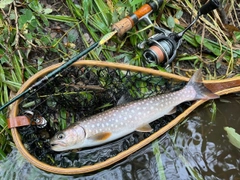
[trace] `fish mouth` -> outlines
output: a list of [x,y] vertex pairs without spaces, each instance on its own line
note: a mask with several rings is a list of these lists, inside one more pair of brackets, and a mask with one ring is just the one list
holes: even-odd
[[51,149],[63,147],[66,147],[68,145],[66,143],[62,142],[50,142]]
[[53,143],[49,144],[52,146],[50,147],[53,147],[59,144]]
[[58,147],[59,144],[55,143],[51,143],[50,146],[51,149],[54,150]]
[[50,146],[51,150],[56,151],[61,151],[63,147],[60,145],[56,143],[52,143],[50,144],[51,148]]
[[60,151],[65,151],[69,149],[66,148],[66,144],[59,143],[61,144],[57,143],[50,143],[51,148],[50,146],[50,148],[51,150],[59,152]]

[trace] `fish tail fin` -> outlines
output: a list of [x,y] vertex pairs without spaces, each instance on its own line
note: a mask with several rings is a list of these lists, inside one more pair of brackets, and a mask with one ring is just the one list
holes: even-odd
[[186,87],[191,86],[193,87],[196,92],[195,100],[196,99],[206,99],[206,100],[210,99],[214,99],[219,98],[219,96],[215,94],[205,87],[203,83],[202,82],[202,73],[200,68],[199,70],[197,70],[191,78],[187,85],[186,86]]

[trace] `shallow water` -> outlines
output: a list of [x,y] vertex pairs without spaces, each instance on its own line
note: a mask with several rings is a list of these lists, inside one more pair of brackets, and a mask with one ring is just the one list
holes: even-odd
[[215,120],[211,121],[212,111],[212,106],[205,107],[208,104],[205,104],[192,113],[185,122],[161,137],[154,142],[134,153],[122,161],[110,167],[95,173],[78,176],[70,176],[56,175],[42,171],[33,166],[22,157],[15,148],[6,160],[1,161],[0,166],[0,176],[3,179],[49,179],[132,179],[180,179],[196,179],[197,177],[201,179],[240,179],[240,150],[230,143],[223,128],[227,126],[235,128],[237,133],[239,133],[240,118],[239,115],[239,107],[240,97],[232,95],[230,96],[223,96],[220,100],[216,100],[217,114]]
[[183,155],[196,170],[202,175],[204,179],[240,179],[240,149],[238,149],[230,143],[225,130],[224,129],[226,126],[234,128],[239,135],[240,133],[240,118],[239,113],[240,101],[240,97],[232,95],[230,96],[224,96],[220,99],[215,101],[217,109],[216,118],[211,121],[212,111],[213,111],[212,107],[205,107],[205,104],[192,113],[191,114],[187,122],[178,129],[177,134],[175,141],[175,146],[181,151]]

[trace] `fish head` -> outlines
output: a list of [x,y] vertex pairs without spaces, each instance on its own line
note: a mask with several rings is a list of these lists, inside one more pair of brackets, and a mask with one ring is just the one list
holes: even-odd
[[55,151],[64,151],[72,149],[80,148],[79,146],[84,142],[86,135],[86,133],[83,127],[78,125],[72,125],[74,126],[70,126],[66,129],[55,134],[50,141],[51,149]]

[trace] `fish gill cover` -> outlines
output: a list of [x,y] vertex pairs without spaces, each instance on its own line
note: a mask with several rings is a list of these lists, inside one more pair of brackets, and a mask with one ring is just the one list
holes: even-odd
[[104,161],[109,158],[112,157],[134,145],[158,130],[172,120],[177,115],[183,111],[182,108],[190,106],[186,103],[177,108],[177,114],[166,116],[150,124],[154,130],[152,133],[143,133],[135,132],[115,141],[97,147],[61,152],[55,152],[50,149],[49,139],[57,132],[64,129],[74,122],[79,121],[94,114],[104,111],[117,105],[119,99],[126,95],[131,97],[129,99],[134,100],[168,92],[180,89],[185,83],[177,83],[172,80],[166,79],[148,74],[144,74],[140,72],[125,71],[118,69],[112,69],[105,67],[94,67],[84,66],[82,67],[73,67],[69,68],[48,82],[33,94],[26,94],[19,106],[19,115],[23,115],[30,111],[34,113],[32,120],[42,117],[47,120],[47,125],[41,129],[36,126],[19,127],[18,130],[22,137],[22,142],[31,155],[35,157],[39,160],[48,164],[60,167],[80,167],[93,164]]

